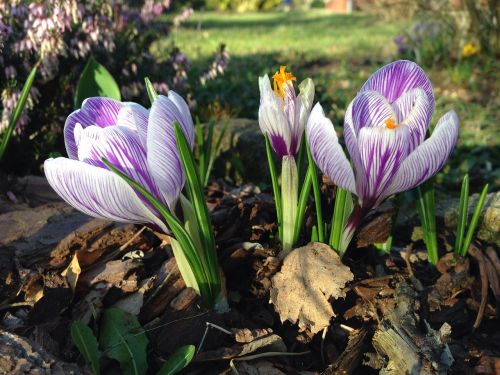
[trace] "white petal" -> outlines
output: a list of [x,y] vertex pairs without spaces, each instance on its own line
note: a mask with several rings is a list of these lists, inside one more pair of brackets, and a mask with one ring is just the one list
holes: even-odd
[[306,128],[307,140],[313,157],[318,167],[332,182],[346,190],[355,193],[355,183],[353,171],[338,140],[333,124],[325,115],[321,106],[318,102],[311,112]]
[[390,195],[400,192],[412,189],[431,177],[440,170],[448,158],[455,146],[459,132],[459,121],[455,111],[450,111],[443,116],[439,121],[430,137],[410,154],[403,162],[388,191]]
[[54,159],[48,159],[44,164],[44,169],[48,182],[57,193],[68,203],[77,209],[91,216],[120,222],[139,223],[150,223],[156,225],[166,232],[166,226],[142,201],[129,185],[113,172],[78,161],[61,157]]
[[401,126],[396,129],[389,129],[385,127],[365,127],[360,130],[358,141],[358,146],[360,154],[360,166],[356,166],[356,188],[358,197],[360,197],[362,207],[367,208],[372,208],[379,204],[387,195],[385,192],[392,181],[402,162],[408,154],[409,132],[407,126]]
[[396,114],[396,123],[408,126],[411,134],[411,146],[410,151],[412,151],[424,141],[433,111],[427,95],[423,89],[416,88],[406,92],[393,103],[393,107]]

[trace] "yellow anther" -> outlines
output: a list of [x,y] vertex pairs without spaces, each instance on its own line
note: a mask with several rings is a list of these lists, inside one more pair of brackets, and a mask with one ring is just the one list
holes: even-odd
[[389,129],[395,129],[399,127],[399,126],[393,118],[390,118],[385,121],[386,128],[387,127]]
[[280,66],[280,68],[278,72],[277,72],[273,75],[274,85],[274,91],[275,93],[283,98],[285,94],[284,89],[284,85],[289,81],[296,81],[296,77],[290,72],[286,72],[286,66]]

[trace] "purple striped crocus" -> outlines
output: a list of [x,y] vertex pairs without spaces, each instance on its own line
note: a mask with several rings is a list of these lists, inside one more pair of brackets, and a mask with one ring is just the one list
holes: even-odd
[[312,154],[317,165],[335,184],[357,195],[359,205],[351,215],[344,232],[344,244],[340,250],[344,251],[363,217],[386,198],[394,194],[411,189],[428,179],[441,169],[455,145],[459,132],[459,125],[456,113],[451,111],[442,116],[428,140],[424,140],[434,111],[434,97],[430,81],[422,69],[415,63],[403,60],[394,62],[383,67],[370,77],[347,109],[344,122],[344,134],[345,142],[353,164],[352,168],[339,143],[331,121],[326,118],[319,103],[312,110],[306,129],[307,137]]
[[74,112],[67,118],[64,129],[65,144],[69,158],[60,157],[46,160],[44,164],[45,174],[51,186],[64,200],[77,209],[93,217],[109,219],[120,222],[139,223],[147,223],[167,233],[167,228],[160,214],[139,194],[123,180],[104,165],[100,158],[104,157],[124,173],[150,191],[155,197],[172,210],[176,204],[184,184],[184,175],[178,154],[173,125],[174,120],[180,124],[188,141],[192,148],[194,140],[194,127],[187,103],[177,94],[171,90],[167,96],[158,96],[149,111],[140,105],[133,103],[123,103],[109,98],[99,97],[90,98],[84,101],[81,109]]
[[274,150],[281,159],[285,156],[295,156],[299,149],[306,122],[309,115],[314,97],[314,85],[312,80],[308,78],[301,82],[299,86],[300,93],[296,95],[293,83],[297,78],[290,73],[285,71],[286,67],[281,65],[279,72],[273,75],[274,84],[272,89],[270,81],[268,76],[259,77],[260,99],[259,114],[259,123],[261,130],[268,138]]

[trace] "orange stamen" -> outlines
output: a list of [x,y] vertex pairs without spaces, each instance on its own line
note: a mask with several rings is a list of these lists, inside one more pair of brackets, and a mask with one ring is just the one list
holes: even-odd
[[399,127],[399,126],[395,121],[393,118],[390,118],[385,121],[386,128],[387,127],[389,129],[395,129]]
[[296,81],[296,77],[290,72],[286,72],[286,66],[280,66],[280,67],[279,71],[274,74],[272,78],[273,78],[274,82],[274,92],[278,95],[284,98],[285,93],[284,90],[284,86],[287,82],[292,81]]

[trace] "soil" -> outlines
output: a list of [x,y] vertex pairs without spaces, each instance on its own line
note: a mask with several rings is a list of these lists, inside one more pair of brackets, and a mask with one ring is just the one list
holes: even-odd
[[[344,289],[345,298],[329,299],[335,315],[328,327],[316,334],[280,318],[270,300],[273,276],[281,269],[282,261],[278,255],[273,197],[251,184],[236,188],[216,181],[208,187],[208,199],[219,248],[219,260],[226,279],[230,310],[222,314],[208,310],[192,290],[185,287],[166,237],[140,225],[127,225],[89,218],[61,202],[42,178],[28,177],[11,185],[0,198],[0,374],[90,374],[69,335],[71,321],[79,320],[96,330],[102,308],[117,307],[137,316],[149,339],[148,353],[149,373],[155,374],[169,355],[182,345],[195,344],[199,352],[183,374],[232,374],[231,365],[240,374],[500,374],[500,323],[498,318],[500,295],[498,249],[486,243],[475,243],[468,257],[459,260],[447,251],[446,233],[440,235],[442,257],[437,267],[429,265],[422,241],[411,242],[412,227],[397,228],[392,250],[389,254],[375,250],[371,244],[385,239],[393,212],[390,203],[375,212],[367,220],[342,260],[355,277]],[[301,245],[307,244],[313,222],[312,214],[307,211]],[[117,362],[109,360],[102,363],[102,374],[120,374]]]

